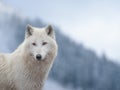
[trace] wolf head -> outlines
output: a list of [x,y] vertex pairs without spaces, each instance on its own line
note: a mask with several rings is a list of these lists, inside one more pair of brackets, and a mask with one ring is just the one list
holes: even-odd
[[57,49],[57,47],[55,39],[55,34],[53,29],[51,25],[49,25],[46,27],[42,28],[32,27],[31,25],[27,25],[25,35],[25,47],[26,53],[27,53],[31,56],[32,56],[33,59],[38,61],[45,60],[47,58],[54,57],[56,53]]

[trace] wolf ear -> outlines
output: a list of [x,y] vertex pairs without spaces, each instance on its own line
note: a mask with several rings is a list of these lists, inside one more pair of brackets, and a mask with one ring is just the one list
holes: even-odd
[[50,25],[48,25],[45,29],[48,36],[53,37],[51,38],[55,39],[55,33],[52,26]]
[[26,27],[25,37],[28,37],[32,35],[33,34],[33,30],[32,26],[28,24]]

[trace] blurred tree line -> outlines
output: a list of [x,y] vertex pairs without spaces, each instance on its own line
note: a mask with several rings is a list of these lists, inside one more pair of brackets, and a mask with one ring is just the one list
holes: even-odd
[[[83,89],[81,90],[120,90],[120,67],[119,65],[112,62],[105,56],[105,54],[104,53],[102,57],[98,57],[95,52],[90,49],[86,49],[83,45],[84,44],[78,44],[71,40],[60,32],[60,29],[55,26],[54,27],[56,34],[56,38],[59,46],[58,55],[55,61],[49,76],[49,78],[51,78],[55,80],[65,86],[70,86],[74,88],[74,89],[81,88]],[[14,42],[12,41],[14,40],[15,43],[11,44],[9,47],[12,52],[24,39],[24,34],[26,25],[29,24],[34,25],[32,26],[42,27],[47,25],[48,24],[39,19],[32,20],[28,19],[24,19],[20,17],[17,15],[4,15],[2,19],[4,18],[4,21],[1,21],[0,24],[0,29],[1,27],[5,28],[4,31],[6,30],[7,33],[12,32],[14,33],[14,37],[11,38],[14,38],[10,41]]]

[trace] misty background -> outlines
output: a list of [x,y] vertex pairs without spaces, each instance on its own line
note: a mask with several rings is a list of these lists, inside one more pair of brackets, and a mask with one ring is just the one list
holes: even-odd
[[56,37],[59,47],[58,55],[55,61],[52,69],[50,72],[49,77],[45,85],[44,90],[101,90],[120,90],[120,55],[119,57],[120,49],[120,39],[119,41],[120,35],[120,25],[119,27],[120,21],[120,0],[83,0],[85,1],[79,0],[63,0],[59,1],[51,0],[52,1],[44,0],[45,1],[39,0],[34,1],[30,0],[21,1],[19,0],[1,0],[0,3],[0,52],[8,53],[13,52],[24,39],[24,34],[27,23],[37,27],[43,27],[48,24],[52,24],[54,28],[56,33]]

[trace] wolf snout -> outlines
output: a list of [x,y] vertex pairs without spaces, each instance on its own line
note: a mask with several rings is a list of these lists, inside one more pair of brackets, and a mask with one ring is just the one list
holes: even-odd
[[37,54],[36,57],[37,60],[41,60],[42,58],[41,54]]

